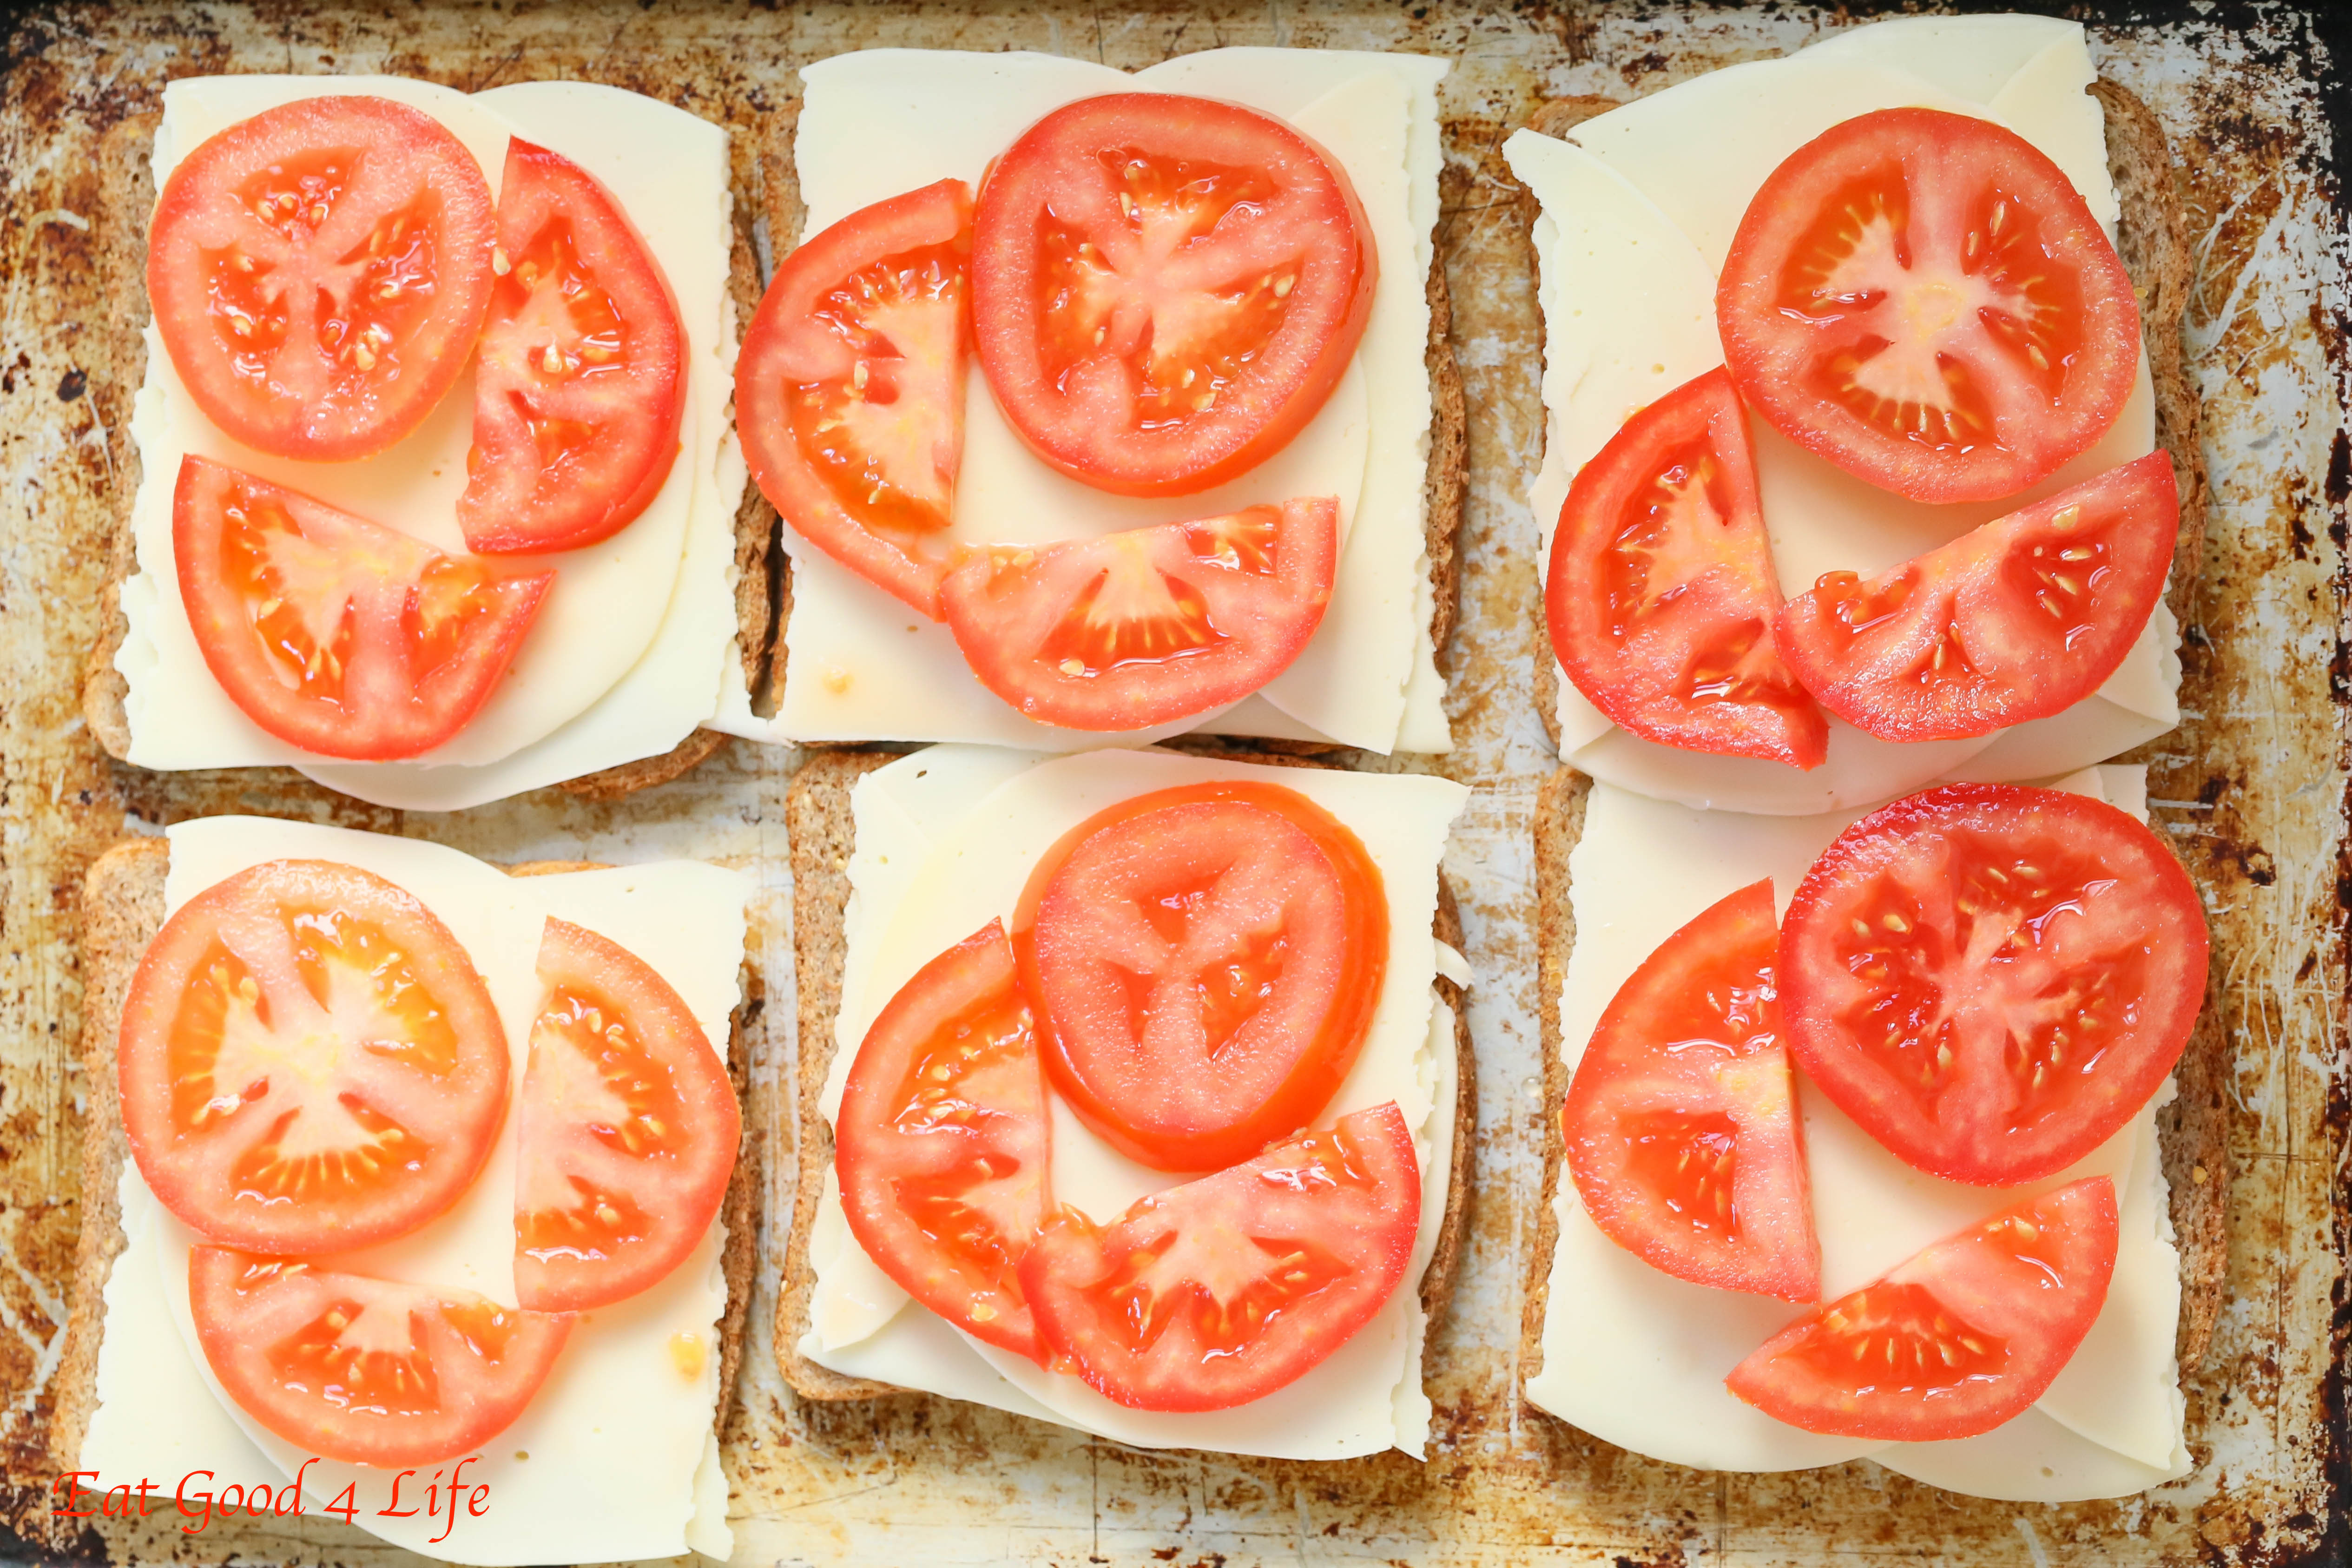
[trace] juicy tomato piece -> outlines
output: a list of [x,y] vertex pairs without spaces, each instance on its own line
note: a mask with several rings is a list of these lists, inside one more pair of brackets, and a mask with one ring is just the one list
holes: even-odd
[[809,238],[780,262],[744,338],[737,363],[736,416],[746,458],[761,492],[804,541],[934,620],[940,617],[939,589],[954,551],[949,533],[962,443],[965,374],[971,336],[968,288],[972,207],[969,186],[950,179],[865,208]]
[[974,332],[981,366],[1010,425],[1044,461],[1094,487],[1129,495],[1194,494],[1248,470],[1281,449],[1315,416],[1345,372],[1368,321],[1380,270],[1370,225],[1339,162],[1283,121],[1238,105],[1171,94],[1121,93],[1081,100],[1052,112],[1024,133],[992,168],[980,194],[973,235]]
[[643,959],[603,937],[561,920],[547,921],[536,969],[546,993],[532,1032],[518,1115],[515,1277],[518,1301],[541,1311],[583,1310],[633,1296],[663,1279],[697,1248],[720,1209],[741,1136],[740,1110],[727,1071],[684,999]]
[[2121,664],[2162,595],[2178,529],[2178,498],[2169,458],[2160,450],[2002,518],[1867,582],[1850,573],[1832,573],[1781,608],[1776,629],[1779,651],[1818,702],[1856,727],[1886,739],[1908,742],[1974,736],[2061,711],[2095,691]]
[[2133,387],[2141,339],[2133,286],[2111,244],[2063,172],[2020,135],[1985,120],[1910,107],[1849,119],[1798,150],[1766,180],[1742,217],[1720,276],[1716,309],[1725,356],[1748,405],[1790,440],[1874,485],[1926,503],[1990,500],[2021,491],[2092,445],[2114,421]]
[[1728,895],[1676,931],[1631,975],[1609,1004],[1578,1067],[1561,1113],[1570,1169],[1585,1210],[1610,1238],[1664,1272],[1704,1285],[1811,1302],[1819,1297],[1820,1253],[1811,1218],[1808,1169],[1776,992],[1777,935],[1769,879]]
[[1780,1421],[1816,1433],[1895,1441],[1945,1441],[1987,1433],[2031,1407],[2063,1370],[2101,1312],[2118,1252],[2118,1217],[2113,1183],[2099,1175],[2044,1194],[1924,1249],[1880,1279],[1811,1312],[1752,1353],[1726,1380],[1732,1394]]
[[308,99],[264,111],[215,134],[183,159],[165,180],[151,222],[146,277],[154,321],[173,366],[200,409],[220,429],[254,450],[309,461],[346,461],[384,449],[421,424],[466,368],[490,296],[496,224],[490,189],[470,152],[426,113],[379,97],[343,95]]
[[1066,1206],[1047,1222],[1020,1268],[1045,1345],[1091,1386],[1122,1406],[1158,1411],[1214,1411],[1249,1403],[1297,1380],[1344,1344],[1392,1295],[1411,1265],[1421,1214],[1421,1176],[1412,1136],[1393,1100],[1298,1136],[1241,1164],[1146,1197],[1107,1227]]
[[2012,1185],[2057,1173],[2112,1136],[2156,1091],[2183,1049],[2204,994],[2209,940],[2197,893],[2176,859],[2147,827],[2113,805],[2075,795],[2010,784],[1945,784],[1894,803],[1852,826],[1815,863],[1798,889],[1782,927],[1780,995],[1791,1047],[1800,1067],[1844,1113],[1902,1160],[1928,1173],[1980,1185]]
[[1827,723],[1776,651],[1771,628],[1781,601],[1763,520],[1745,418],[1728,374],[1718,368],[1691,381],[1638,413],[1578,472],[1561,510],[1550,553],[1546,590],[1548,625],[1555,655],[1575,687],[1616,724],[1640,738],[1681,749],[1763,758],[1811,770],[1826,757]]
[[663,488],[677,458],[688,389],[686,337],[668,279],[653,254],[614,197],[578,164],[518,138],[509,142],[498,206],[497,277],[480,341],[467,483],[456,506],[468,548],[484,552],[567,550],[608,538],[640,515]]
[[1213,710],[1255,692],[1294,662],[1319,625],[1331,595],[1339,549],[1336,498],[1322,497],[1255,507],[1226,516],[1135,529],[1095,539],[972,551],[944,580],[941,597],[945,618],[971,669],[990,690],[1029,718],[1060,727],[1104,731],[1138,730]]
[[1227,1166],[1308,1125],[1327,1106],[1356,1060],[1379,1000],[1389,948],[1388,907],[1381,871],[1354,833],[1305,796],[1278,785],[1225,781],[1160,790],[1108,807],[1066,834],[1034,868],[1016,910],[1013,936],[1025,989],[1039,1009],[1046,1069],[1062,1096],[1088,1125],[1120,1152],[1157,1170],[1194,1173]]
[[850,1070],[835,1127],[835,1166],[847,1223],[867,1255],[916,1300],[968,1334],[1033,1360],[1044,1361],[1019,1267],[1045,1215],[1048,1199],[1050,1124],[1031,1007],[1019,984],[1013,952],[1000,921],[932,960],[901,988],[870,1026]]
[[486,1159],[506,1111],[509,1049],[494,1003],[462,946],[429,910],[400,887],[357,868],[320,861],[278,859],[237,873],[189,900],[166,921],[142,958],[128,989],[118,1044],[119,1089],[126,1138],[143,1179],[168,1210],[205,1238],[285,1256],[355,1249],[415,1229],[453,1205]]
[[501,1306],[468,1291],[439,1289],[323,1269],[317,1265],[200,1246],[189,1254],[190,1305],[200,1345],[222,1388],[255,1420],[298,1448],[326,1458],[384,1468],[427,1465],[472,1452],[514,1423],[544,1382],[572,1328],[572,1318]]
[[505,575],[257,477],[192,456],[184,458],[174,494],[173,548],[180,591],[197,645],[215,680],[246,716],[274,737],[321,756],[367,761],[415,757],[452,737],[478,714],[509,668],[555,574]]

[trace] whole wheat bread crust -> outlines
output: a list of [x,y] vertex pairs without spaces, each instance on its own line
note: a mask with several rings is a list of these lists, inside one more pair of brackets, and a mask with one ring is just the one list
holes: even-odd
[[[855,846],[854,787],[865,775],[898,759],[877,753],[843,752],[817,754],[795,774],[787,795],[787,825],[793,871],[798,1050],[794,1144],[799,1177],[779,1293],[774,1341],[786,1382],[804,1398],[832,1401],[863,1399],[906,1392],[890,1384],[847,1376],[807,1359],[796,1348],[808,1325],[814,1275],[808,1259],[808,1238],[833,1157],[833,1136],[821,1108],[824,1085],[836,1049],[835,1028],[847,944],[842,916],[851,896],[846,869]],[[1472,1181],[1476,1106],[1475,1063],[1464,989],[1440,974],[1435,986],[1453,1010],[1457,1061],[1454,1127],[1447,1196],[1434,1247],[1418,1289],[1423,1310],[1433,1322],[1446,1310],[1462,1249]],[[1441,872],[1433,934],[1459,951],[1464,943],[1455,897]],[[1262,765],[1318,767],[1330,765],[1310,759],[1229,751],[1212,754]]]

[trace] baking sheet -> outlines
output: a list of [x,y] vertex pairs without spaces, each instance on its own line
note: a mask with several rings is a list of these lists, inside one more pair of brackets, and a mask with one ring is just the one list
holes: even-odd
[[1139,1451],[918,1395],[836,1408],[798,1403],[773,1369],[768,1291],[753,1303],[742,1393],[724,1428],[740,1563],[1778,1563],[1892,1555],[1973,1563],[2301,1563],[2345,1558],[2343,1215],[2329,1204],[2346,1159],[2343,681],[2344,507],[2352,460],[2342,429],[2346,279],[2327,158],[2343,87],[2305,21],[2285,12],[2159,5],[2169,20],[2095,27],[2095,58],[2157,109],[2183,162],[2197,271],[2187,336],[2213,488],[2204,571],[2188,602],[2183,729],[2150,748],[2152,806],[2205,891],[2216,937],[2208,1113],[2227,1127],[2227,1169],[2173,1172],[2178,1222],[2226,1227],[2230,1289],[2205,1361],[2188,1379],[2194,1474],[2143,1499],[2055,1507],[1958,1500],[1862,1464],[1785,1477],[1711,1476],[1634,1458],[1521,1406],[1515,1364],[1540,1144],[1528,815],[1552,758],[1531,702],[1538,563],[1524,492],[1541,428],[1528,205],[1499,159],[1499,141],[1546,96],[1650,91],[1706,68],[1797,48],[1835,20],[1818,11],[1373,3],[1121,6],[1024,0],[1013,5],[667,6],[55,8],[14,18],[0,68],[0,1499],[17,1540],[0,1555],[356,1563],[413,1561],[333,1521],[196,1538],[93,1532],[48,1520],[45,1391],[68,1312],[79,1177],[75,901],[82,868],[116,837],[206,812],[259,811],[431,837],[495,858],[755,857],[768,994],[753,1119],[772,1141],[767,1258],[781,1256],[793,1157],[777,1115],[795,1087],[782,796],[795,754],[736,742],[683,781],[605,806],[548,792],[454,817],[408,816],[338,800],[283,772],[152,776],[105,761],[78,715],[129,390],[108,363],[91,239],[97,139],[175,75],[220,70],[389,71],[473,88],[541,76],[583,76],[649,91],[745,132],[794,100],[798,63],[870,45],[1045,49],[1132,66],[1234,43],[1405,49],[1448,55],[1444,247],[1473,418],[1463,618],[1453,649],[1454,751],[1437,769],[1479,787],[1448,858],[1465,910],[1481,1099],[1475,1197],[1462,1281],[1430,1356],[1437,1437],[1426,1464],[1396,1456],[1325,1466]]

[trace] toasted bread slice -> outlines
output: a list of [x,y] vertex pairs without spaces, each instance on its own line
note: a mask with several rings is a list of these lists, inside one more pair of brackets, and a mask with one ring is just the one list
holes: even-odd
[[[891,1384],[845,1375],[803,1357],[796,1348],[808,1325],[814,1275],[808,1259],[808,1237],[833,1159],[833,1133],[820,1108],[824,1085],[836,1048],[835,1026],[847,944],[842,916],[851,896],[846,871],[856,841],[851,794],[859,778],[898,759],[877,753],[840,752],[817,755],[794,775],[786,801],[793,885],[794,963],[797,979],[798,1100],[791,1113],[799,1177],[780,1289],[773,1339],[787,1383],[804,1398],[853,1401],[903,1391]],[[1475,1131],[1475,1075],[1465,992],[1441,974],[1433,984],[1454,1011],[1458,1068],[1448,1193],[1432,1258],[1418,1286],[1423,1310],[1433,1322],[1446,1310],[1463,1244]],[[1433,935],[1459,951],[1464,942],[1458,906],[1441,871]],[[1228,752],[1228,759],[1277,766],[1328,766],[1309,759]]]

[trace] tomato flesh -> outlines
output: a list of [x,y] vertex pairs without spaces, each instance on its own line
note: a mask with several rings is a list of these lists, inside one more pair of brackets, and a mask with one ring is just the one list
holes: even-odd
[[1775,1418],[1811,1432],[1891,1441],[1947,1441],[1989,1432],[2031,1407],[2063,1370],[2097,1319],[2105,1302],[2120,1244],[2114,1183],[2098,1175],[2044,1194],[1924,1249],[1883,1278],[1807,1315],[1752,1353],[1726,1380],[1732,1394]]
[[1247,1162],[1142,1199],[1106,1227],[1066,1206],[1047,1222],[1020,1268],[1044,1341],[1056,1359],[1107,1397],[1130,1408],[1162,1411],[1224,1410],[1260,1398],[1306,1374],[1362,1328],[1398,1289],[1412,1260],[1421,1214],[1421,1173],[1410,1133],[1392,1100],[1288,1141]]
[[1961,1183],[2006,1186],[2055,1173],[2111,1137],[2154,1094],[2183,1049],[2205,991],[2208,938],[2197,893],[2170,853],[2146,826],[2109,805],[2063,792],[1993,784],[1949,784],[1903,799],[1854,824],[1821,857],[1799,888],[1782,927],[1781,1004],[1794,1057],[1808,1076],[1864,1130],[1913,1167]]
[[1570,1169],[1585,1210],[1610,1238],[1661,1270],[1703,1285],[1811,1302],[1819,1295],[1820,1252],[1811,1220],[1808,1170],[1775,987],[1778,942],[1770,881],[1765,880],[1727,896],[1675,932],[1622,986],[1606,1009],[1577,1068],[1561,1115]]
[[986,688],[1030,719],[1065,728],[1108,731],[1143,729],[1213,710],[1255,692],[1294,662],[1318,626],[1330,598],[1339,550],[1336,499],[1324,497],[1253,507],[1239,513],[1057,543],[994,547],[970,552],[944,581],[941,598],[945,618],[970,666]]
[[1910,107],[1849,119],[1797,151],[1765,181],[1741,220],[1721,274],[1716,307],[1727,362],[1750,407],[1795,443],[1879,487],[1927,503],[1991,500],[2021,491],[2095,443],[2120,412],[2137,370],[2140,323],[2131,283],[2111,244],[2063,172],[2021,136],[1985,120]]

